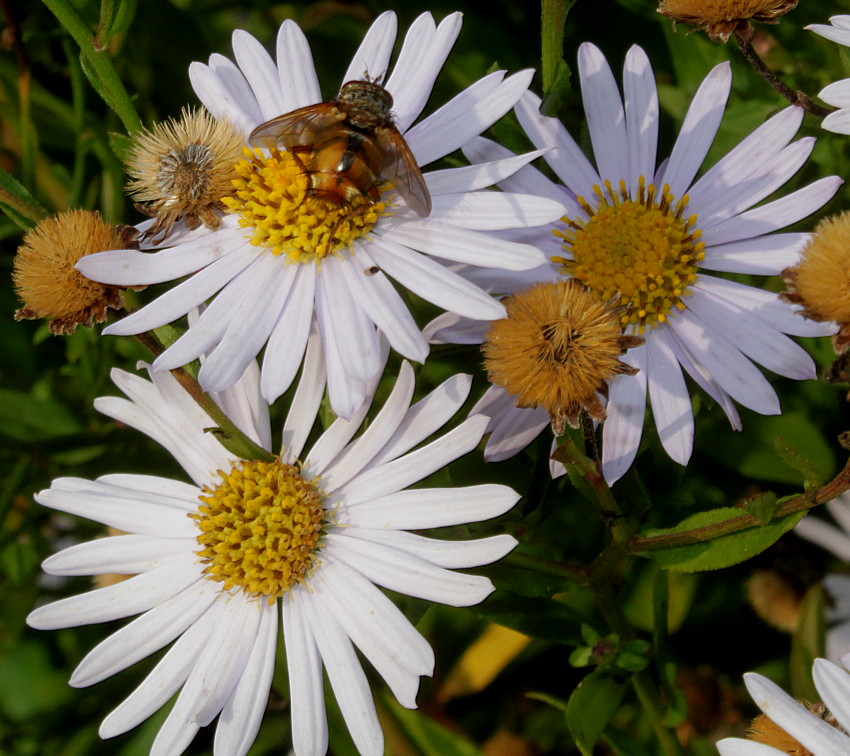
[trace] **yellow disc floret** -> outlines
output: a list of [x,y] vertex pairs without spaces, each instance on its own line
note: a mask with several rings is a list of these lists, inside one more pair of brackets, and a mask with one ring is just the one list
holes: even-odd
[[384,202],[375,202],[364,194],[343,202],[316,195],[312,190],[310,176],[304,171],[304,161],[287,152],[273,149],[268,156],[258,149],[245,149],[245,157],[236,164],[237,179],[233,180],[237,195],[221,200],[231,211],[241,215],[240,225],[254,228],[252,244],[266,248],[292,262],[314,262],[344,248],[357,238],[369,232],[385,209]]
[[698,241],[701,232],[695,228],[696,216],[683,217],[688,201],[687,194],[676,203],[667,185],[658,197],[654,185],[647,186],[641,176],[636,199],[630,197],[623,181],[616,193],[608,181],[604,190],[595,185],[595,207],[581,196],[577,199],[587,214],[587,219],[563,219],[568,227],[562,232],[556,232],[563,240],[571,258],[556,257],[553,261],[560,263],[565,273],[581,281],[602,301],[615,299],[622,308],[621,326],[633,326],[638,333],[668,320],[672,309],[684,309],[682,298],[697,278],[698,263],[704,258],[703,243]]
[[215,488],[205,487],[200,498],[202,503],[197,512],[190,515],[197,523],[200,532],[197,538],[202,548],[197,552],[205,565],[204,572],[211,579],[223,582],[225,591],[239,586],[249,594],[274,600],[304,578],[313,566],[325,515],[320,491],[314,482],[303,479],[299,467],[278,461],[270,462],[255,460],[237,463],[229,472],[219,471],[220,482]]

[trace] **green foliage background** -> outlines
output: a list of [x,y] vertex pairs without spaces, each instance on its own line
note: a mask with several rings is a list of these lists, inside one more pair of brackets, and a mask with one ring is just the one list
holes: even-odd
[[[585,623],[601,638],[612,632],[589,590],[562,576],[528,569],[534,559],[573,564],[589,562],[603,547],[605,528],[597,510],[567,478],[551,483],[547,471],[548,439],[543,437],[522,455],[501,465],[486,465],[473,454],[441,473],[440,483],[507,482],[526,496],[515,510],[496,522],[452,530],[450,538],[510,531],[522,542],[519,555],[486,570],[499,589],[483,606],[461,611],[398,599],[436,649],[437,674],[423,682],[416,713],[398,708],[380,681],[373,681],[392,754],[578,754],[574,738],[594,738],[611,718],[595,753],[635,755],[658,753],[653,734],[623,673],[590,673],[606,681],[567,703],[588,669],[570,666],[572,652],[589,644]],[[94,412],[92,399],[116,392],[107,375],[114,365],[130,370],[147,352],[133,342],[82,329],[69,338],[49,337],[45,324],[12,321],[18,304],[9,275],[23,229],[6,215],[0,217],[2,382],[0,412],[0,754],[27,756],[145,755],[165,712],[124,737],[102,743],[96,734],[99,722],[151,669],[151,659],[88,690],[72,690],[65,682],[83,655],[118,624],[43,633],[27,629],[23,620],[35,603],[88,589],[88,580],[50,580],[39,571],[40,560],[64,545],[102,535],[93,523],[51,513],[34,503],[31,495],[59,476],[95,477],[106,472],[147,472],[182,477],[177,464],[149,439]],[[834,565],[824,553],[790,534],[750,561],[720,571],[664,573],[651,559],[635,559],[615,579],[626,615],[639,638],[653,642],[652,672],[668,725],[678,724],[685,754],[711,754],[717,736],[741,733],[753,710],[739,682],[743,671],[758,669],[810,699],[816,697],[806,673],[823,637],[815,598],[791,655],[792,638],[760,621],[747,602],[744,585],[756,570],[772,569],[803,595]],[[397,11],[402,32],[421,11],[430,10],[438,20],[456,9],[465,12],[464,30],[433,92],[431,110],[495,66],[511,70],[540,66],[540,12],[534,4],[510,0],[459,3],[309,2],[274,3],[263,0],[118,0],[108,50],[145,126],[196,103],[187,75],[188,64],[216,52],[229,55],[231,30],[245,28],[268,46],[284,18],[295,18],[309,37],[325,95],[333,96],[350,57],[372,19],[388,7]],[[0,165],[51,213],[72,207],[98,208],[109,221],[135,223],[142,219],[123,195],[121,123],[91,87],[80,65],[79,48],[46,6],[33,0],[4,0],[0,5],[7,26],[0,51]],[[614,488],[617,498],[649,528],[666,528],[708,509],[737,506],[760,491],[791,495],[837,474],[847,456],[835,439],[846,427],[845,388],[769,377],[781,396],[783,415],[764,418],[742,409],[743,433],[732,432],[723,413],[696,391],[697,433],[693,458],[686,469],[669,460],[649,423],[635,468]],[[648,51],[658,78],[663,115],[661,155],[668,154],[691,97],[714,63],[731,59],[734,72],[733,94],[707,166],[785,103],[748,68],[733,45],[712,45],[702,33],[674,32],[649,0],[577,0],[567,19],[563,57],[572,68],[581,42],[596,42],[619,72],[627,49],[637,43]],[[850,9],[846,3],[807,0],[778,26],[759,27],[766,61],[791,85],[813,95],[828,83],[850,74],[846,51],[802,28]],[[445,684],[456,664],[492,620],[532,637],[518,654],[507,656],[494,680],[480,691],[446,700]],[[782,193],[829,174],[850,175],[849,138],[821,132],[817,120],[808,115],[800,135],[819,136],[812,158]],[[477,350],[442,347],[417,371],[419,395],[458,370],[477,374],[473,400],[486,388]],[[261,733],[250,754],[284,753],[289,746],[286,676],[280,669]],[[578,91],[566,91],[560,115],[572,133],[587,141]],[[343,756],[354,752],[338,713],[331,710],[331,752]],[[505,118],[491,135],[516,150],[526,143],[514,121]],[[92,31],[97,27],[101,3],[76,0],[73,4]],[[832,360],[828,341],[803,340],[822,370]],[[212,731],[207,727],[186,753],[211,753]],[[850,208],[845,186],[821,215]],[[780,280],[739,279],[780,291]],[[417,302],[417,317],[423,326],[434,312]],[[381,395],[392,385],[397,362],[392,362]],[[669,600],[669,622],[655,620]],[[517,738],[505,747],[505,730]],[[816,217],[798,226],[810,230]]]

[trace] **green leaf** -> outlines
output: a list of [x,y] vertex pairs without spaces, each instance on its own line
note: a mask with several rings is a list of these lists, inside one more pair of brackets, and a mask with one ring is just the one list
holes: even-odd
[[580,632],[581,617],[577,612],[554,599],[539,597],[527,597],[502,590],[493,594],[486,601],[471,609],[477,614],[489,620],[532,637],[574,645],[581,645]]
[[47,210],[28,192],[26,188],[4,169],[0,168],[0,207],[9,217],[13,221],[24,230],[28,230],[40,220],[47,215]]
[[540,109],[541,114],[545,116],[557,117],[566,104],[571,91],[571,70],[564,60],[559,60],[555,66],[554,80],[544,93]]
[[54,669],[44,644],[40,642],[25,641],[16,645],[4,656],[0,657],[0,708],[4,712],[4,716],[16,720],[23,720],[39,714],[49,714],[62,704],[74,692],[66,684],[65,673]]
[[[767,525],[755,527],[696,544],[662,550],[643,552],[642,555],[651,559],[662,568],[683,572],[697,572],[721,569],[747,560],[760,553],[772,545],[786,532],[795,526],[805,514],[805,510],[776,520]],[[679,533],[713,525],[741,516],[743,510],[734,508],[721,508],[692,515],[673,528],[661,530],[653,530],[641,535],[650,536]]]
[[526,697],[535,700],[539,700],[547,704],[553,708],[566,713],[568,708],[568,702],[555,696],[545,693],[537,691],[527,692]]
[[0,434],[22,441],[34,441],[67,436],[81,431],[82,427],[66,408],[61,404],[52,400],[36,398],[22,392],[0,389]]
[[686,721],[688,711],[687,701],[677,682],[677,667],[671,660],[671,653],[669,643],[669,634],[671,630],[670,613],[670,587],[683,577],[690,577],[691,595],[695,586],[695,578],[659,570],[656,574],[653,589],[652,605],[653,609],[653,641],[656,670],[667,707],[663,722],[671,728]]
[[564,28],[567,15],[576,0],[542,0],[541,7],[541,51],[542,55],[541,66],[544,90],[549,91],[559,75],[559,68],[563,61]]
[[774,442],[777,454],[784,463],[801,474],[806,489],[821,487],[827,478],[829,471],[821,469],[815,462],[793,448],[781,438],[777,437]]
[[383,703],[395,722],[418,752],[424,756],[472,756],[481,756],[481,752],[470,740],[438,723],[420,711],[403,708],[392,695],[383,695]]
[[616,756],[650,756],[644,745],[638,740],[632,736],[621,731],[610,728],[605,733],[604,740],[608,742]]
[[814,660],[825,655],[826,618],[825,613],[825,596],[822,584],[816,584],[807,592],[802,604],[798,625],[793,634],[790,662],[790,673],[792,694],[797,698],[812,701],[820,700],[820,695],[814,685],[812,678],[812,668]]
[[566,711],[567,724],[579,750],[585,756],[592,756],[594,745],[613,716],[618,710],[625,692],[625,682],[618,680],[602,670],[597,669],[584,678],[569,698]]
[[133,140],[130,136],[116,132],[111,131],[107,134],[110,147],[117,158],[123,162],[127,160]]
[[774,516],[777,508],[778,503],[777,496],[772,492],[767,492],[744,502],[744,509],[762,524],[766,525],[770,523]]

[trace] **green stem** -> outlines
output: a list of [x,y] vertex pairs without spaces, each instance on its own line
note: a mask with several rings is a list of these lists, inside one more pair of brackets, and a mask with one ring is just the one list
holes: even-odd
[[[653,536],[632,538],[629,544],[629,551],[633,553],[667,549],[695,544],[763,525],[763,521],[749,513],[714,524],[676,533]],[[830,501],[850,488],[850,459],[836,478],[820,488],[798,495],[778,505],[774,515],[776,519],[812,508]]]
[[654,694],[654,688],[649,673],[645,670],[633,675],[632,681],[635,692],[642,706],[644,712],[648,718],[654,730],[661,749],[660,753],[664,756],[681,756],[682,752],[679,744],[673,733],[663,724],[663,713]]
[[[259,460],[272,461],[276,459],[274,455],[264,449],[246,435],[230,420],[213,399],[185,369],[178,368],[170,371],[180,384],[209,416],[216,425],[206,430],[215,434],[220,443],[229,451],[246,460],[254,459]],[[161,343],[151,332],[138,334],[137,339],[154,354],[159,355],[164,351]]]
[[588,584],[588,573],[585,567],[578,565],[567,565],[557,562],[516,552],[513,552],[504,558],[504,562],[533,572],[563,578],[583,584]]
[[67,0],[42,0],[80,47],[84,67],[91,83],[108,105],[119,117],[128,133],[136,132],[142,128],[142,123],[108,53],[97,49],[94,36],[86,24]]
[[26,202],[16,197],[0,187],[0,204],[6,205],[20,215],[36,224],[47,215],[47,211],[40,207]]
[[114,0],[101,0],[100,16],[97,31],[93,43],[93,47],[97,52],[101,52],[107,49],[109,42],[108,35],[111,29],[114,12]]
[[541,50],[542,54],[541,67],[544,92],[548,90],[554,81],[558,63],[563,58],[564,27],[567,14],[569,9],[575,0],[542,0],[541,7]]

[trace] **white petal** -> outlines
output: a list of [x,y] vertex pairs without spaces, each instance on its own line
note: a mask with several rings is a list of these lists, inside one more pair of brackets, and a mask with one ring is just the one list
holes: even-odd
[[236,61],[247,80],[258,102],[263,120],[268,120],[286,112],[286,104],[282,96],[277,67],[262,45],[252,35],[241,29],[236,29],[232,36],[232,45]]
[[300,756],[325,756],[328,743],[328,735],[324,699],[321,657],[316,642],[304,616],[303,606],[311,597],[299,587],[284,596],[281,613],[290,687],[293,750]]
[[693,451],[694,422],[689,393],[679,364],[668,342],[666,329],[657,328],[647,340],[647,353],[646,368],[650,400],[657,430],[663,446],[672,459],[682,465],[686,465]]
[[375,242],[388,240],[409,246],[417,250],[445,259],[490,268],[496,268],[513,271],[529,270],[546,263],[544,255],[535,247],[505,240],[475,231],[427,219],[410,221],[387,227],[380,236],[376,235]]
[[132,616],[146,611],[168,600],[201,578],[196,556],[190,553],[158,568],[118,583],[54,602],[34,610],[27,618],[27,623],[33,628],[45,630],[79,626]]
[[175,505],[180,501],[186,502],[186,511],[193,511],[197,504],[199,493],[198,488],[194,485],[181,481],[149,475],[135,474],[123,474],[119,473],[103,475],[97,478],[96,483],[134,490],[141,492],[146,492],[165,497]]
[[821,90],[818,95],[820,99],[832,106],[839,108],[846,108],[850,107],[850,79],[843,79],[831,83]]
[[221,79],[211,68],[204,64],[197,62],[192,62],[189,67],[189,79],[196,94],[203,105],[215,118],[229,121],[238,131],[247,137],[261,118],[258,107],[255,103],[246,105],[242,100],[230,92]]
[[168,600],[156,606],[109,636],[88,653],[75,670],[69,682],[74,687],[85,687],[101,681],[127,668],[164,647],[198,621],[219,595],[219,588],[209,580],[201,580]]
[[[240,121],[244,118],[249,127],[244,134],[248,135],[254,126],[263,120],[262,112],[253,91],[242,72],[236,64],[228,58],[219,54],[212,54],[209,59],[209,67],[226,91],[224,101],[232,100],[241,112]],[[219,103],[215,102],[214,107],[219,107]]]
[[850,109],[842,109],[836,112],[828,114],[821,123],[821,127],[828,131],[835,133],[846,134],[850,134]]
[[324,392],[326,381],[325,363],[320,334],[315,326],[308,341],[301,378],[289,409],[283,429],[281,458],[285,463],[294,464],[300,457],[305,443],[315,421]]
[[527,89],[533,76],[533,70],[525,70],[501,80],[505,72],[495,72],[473,84],[407,132],[405,137],[419,165],[426,165],[458,149],[471,139],[480,134],[511,109]]
[[[424,177],[433,198],[439,195],[481,190],[507,180],[532,161],[544,154],[547,150],[538,150],[516,155],[505,149],[498,157],[486,158],[485,153],[476,147],[494,144],[485,138],[477,137],[463,147],[463,152],[473,165],[446,169],[427,173]],[[506,191],[543,196],[560,201],[564,194],[562,190],[546,194],[523,188],[513,188],[503,187]]]
[[[850,45],[850,35],[848,35],[847,29],[838,25],[832,26],[824,24],[812,24],[805,27],[805,28],[812,31],[821,36],[832,41],[845,46]],[[834,16],[830,19],[835,25],[835,19],[843,19],[847,16]]]
[[731,86],[731,68],[728,61],[715,66],[701,84],[690,105],[663,175],[663,182],[670,185],[670,190],[674,197],[680,197],[684,195],[706,156],[716,134],[725,109]]
[[203,390],[210,392],[221,391],[234,385],[253,361],[266,342],[281,312],[285,299],[295,278],[294,266],[286,265],[272,255],[263,255],[251,269],[252,280],[245,282],[244,300],[232,310],[227,328],[214,350],[208,355],[201,368],[198,378]]
[[603,426],[602,463],[603,471],[606,481],[611,485],[625,474],[634,460],[640,444],[646,407],[647,378],[645,366],[646,362],[646,347],[642,346],[627,351],[620,360],[634,367],[638,368],[639,372],[632,376],[623,375],[612,381],[609,391],[609,400],[607,406],[607,419]]
[[397,128],[404,133],[422,111],[431,93],[434,83],[456,40],[462,25],[462,13],[456,12],[445,17],[436,29],[430,13],[422,13],[409,28],[391,76],[385,86],[393,94]]
[[475,448],[483,435],[487,424],[487,418],[482,415],[469,418],[456,428],[427,445],[400,458],[370,468],[353,479],[340,491],[347,505],[358,503],[370,498],[375,498],[396,492],[420,480]]
[[801,744],[816,754],[838,754],[847,752],[850,747],[850,738],[808,710],[767,678],[754,673],[749,673],[744,676],[745,684],[753,700],[766,715]]
[[[518,408],[513,404],[514,398],[505,394],[511,404],[497,414],[484,413],[492,417],[491,426],[492,433],[485,448],[485,460],[489,462],[497,462],[508,458],[520,452],[550,424],[549,414],[541,408]],[[470,414],[476,412],[474,407]]]
[[850,561],[850,536],[822,520],[812,516],[807,516],[797,524],[794,529],[797,534],[810,541],[826,549],[844,561]]
[[341,521],[358,527],[414,530],[463,524],[489,519],[507,512],[521,497],[507,486],[491,484],[484,485],[453,488],[432,488],[405,490],[376,499],[370,499],[355,505],[347,507],[339,514]]
[[369,249],[371,257],[382,270],[406,288],[439,307],[474,319],[485,320],[504,317],[504,307],[500,302],[430,258],[384,237],[374,239]]
[[139,310],[105,328],[103,333],[109,335],[130,335],[157,328],[179,318],[217,292],[253,262],[256,258],[256,249],[248,243],[222,259],[213,263]]
[[79,491],[70,491],[47,489],[35,495],[37,502],[50,508],[88,518],[113,528],[131,533],[172,539],[193,538],[197,533],[196,526],[183,509],[156,503],[151,494],[137,494],[131,491],[121,494],[107,488],[99,488],[93,483]]
[[304,617],[316,641],[338,704],[355,745],[362,756],[381,756],[383,752],[383,737],[368,682],[350,641],[335,618],[320,602],[306,600],[301,607]]
[[374,618],[361,607],[329,593],[322,578],[326,571],[322,570],[311,581],[311,606],[325,617],[335,619],[346,634],[382,677],[401,704],[407,708],[416,708],[416,696],[418,689],[419,673],[410,671],[398,658],[394,658],[398,653],[379,632],[380,628]]
[[213,753],[219,756],[245,756],[256,737],[265,711],[274,671],[278,628],[278,602],[260,602],[261,618],[254,645],[244,671],[233,693],[222,710],[216,729]]
[[322,98],[318,80],[308,42],[304,33],[295,21],[287,18],[279,28],[276,44],[276,54],[282,101],[282,113],[287,113],[302,107],[320,102]]
[[117,736],[135,727],[150,716],[167,702],[187,679],[219,618],[218,608],[214,604],[210,611],[186,630],[163,657],[140,685],[115,709],[105,718],[99,730],[100,737],[105,739]]
[[483,342],[491,325],[491,321],[475,321],[456,314],[447,312],[439,316],[426,325],[422,332],[423,336],[432,344],[455,344],[478,345]]
[[782,752],[770,746],[754,741],[735,738],[726,738],[717,742],[716,745],[721,756],[785,756]]
[[213,399],[231,421],[244,433],[266,450],[271,450],[271,430],[268,404],[260,392],[260,371],[256,361],[251,361],[242,375],[233,386],[226,390],[213,393]]
[[373,467],[396,458],[405,453],[444,425],[457,411],[467,398],[471,389],[472,377],[464,374],[458,374],[448,379],[422,399],[411,407],[393,437],[372,461],[368,467]]
[[[816,659],[813,664],[813,680],[823,702],[845,732],[850,728],[850,674],[836,665],[824,659]],[[848,739],[846,746],[850,747],[850,739]]]
[[362,80],[368,77],[374,80],[384,79],[397,32],[397,19],[395,13],[391,11],[385,11],[374,21],[364,37],[347,70],[342,83],[354,80]]
[[504,534],[487,538],[464,541],[451,541],[429,538],[416,534],[403,531],[381,530],[354,527],[346,530],[346,536],[360,539],[394,548],[425,560],[439,567],[450,569],[463,569],[476,567],[494,562],[502,558],[517,545],[516,539],[511,536]]
[[438,567],[420,558],[391,547],[346,536],[342,530],[326,535],[326,545],[332,555],[350,566],[372,582],[394,591],[408,595],[453,606],[469,606],[479,603],[494,590],[489,578],[458,573]]
[[343,261],[342,270],[346,281],[357,303],[388,339],[392,348],[407,358],[423,363],[430,349],[406,305],[387,278],[375,265],[363,246],[359,245],[354,256]]
[[245,229],[220,229],[192,242],[188,242],[157,252],[142,252],[134,250],[113,250],[86,255],[75,266],[86,277],[96,281],[124,286],[148,285],[170,281],[193,273],[227,256],[245,244]]
[[[483,231],[538,226],[558,220],[565,214],[566,209],[563,203],[532,195],[490,191],[475,191],[477,192],[455,193],[434,196],[431,214],[428,221],[420,224],[430,227],[435,223],[448,223],[460,228]],[[450,257],[442,253],[442,257]]]
[[393,436],[409,408],[415,385],[414,373],[409,363],[404,362],[392,391],[380,410],[361,436],[338,455],[334,459],[322,472],[322,490],[327,494],[332,493],[361,471],[380,451]]
[[137,574],[155,568],[179,555],[186,553],[197,547],[197,541],[193,539],[166,539],[137,535],[119,535],[78,544],[70,547],[46,559],[42,566],[45,572],[52,575],[93,575],[114,573],[121,574]]
[[584,43],[579,47],[578,56],[579,75],[586,118],[598,171],[603,181],[610,180],[615,187],[621,180],[629,181],[629,160],[625,118],[619,91],[612,72],[602,52],[592,43]]
[[267,401],[273,402],[288,389],[297,371],[302,359],[313,319],[316,271],[314,265],[297,265],[296,279],[291,288],[278,320],[271,333],[264,353],[261,380],[261,391]]

